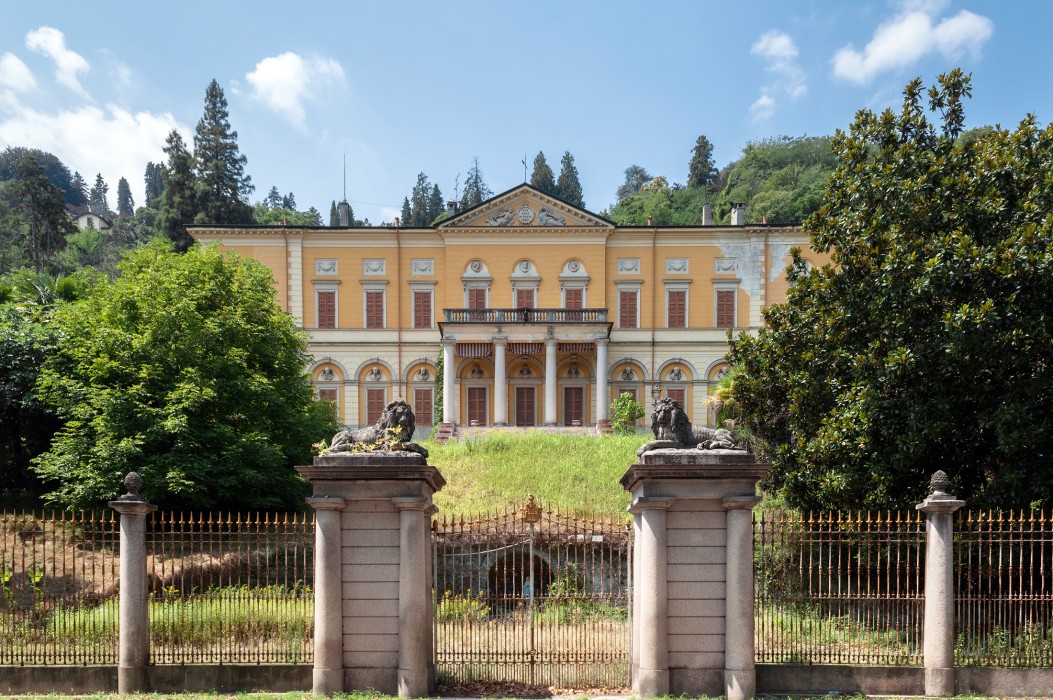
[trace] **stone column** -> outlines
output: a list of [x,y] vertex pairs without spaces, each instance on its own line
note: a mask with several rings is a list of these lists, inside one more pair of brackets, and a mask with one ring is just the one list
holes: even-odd
[[425,697],[429,690],[429,664],[431,660],[432,623],[430,586],[420,584],[430,580],[429,515],[436,510],[428,498],[392,498],[394,505],[399,511],[400,533],[398,625],[399,638],[397,683],[399,697]]
[[729,700],[746,700],[753,697],[756,691],[755,649],[754,630],[753,520],[752,509],[761,499],[754,496],[729,496],[722,500],[726,515],[727,558],[725,620],[725,697]]
[[557,391],[556,340],[550,337],[546,339],[545,372],[544,426],[557,426]]
[[610,432],[609,414],[608,371],[607,367],[608,363],[607,354],[609,341],[605,338],[595,340],[597,357],[596,368],[596,411],[597,421],[596,426],[598,432]]
[[444,338],[442,342],[443,352],[443,390],[442,423],[452,425],[456,422],[453,409],[454,403],[454,385],[455,371],[454,348],[455,344],[453,340]]
[[150,638],[146,562],[145,530],[146,515],[157,510],[156,506],[150,504],[138,494],[143,482],[137,473],[131,471],[123,481],[128,493],[107,504],[120,514],[120,538],[118,694],[129,694],[148,690],[147,668],[149,661]]
[[639,650],[637,676],[633,679],[634,690],[644,697],[669,695],[667,564],[666,510],[672,505],[674,498],[635,498],[629,510],[639,521],[638,538],[634,543],[635,553],[639,560],[638,578],[634,583],[634,601],[638,606],[634,612],[634,620],[639,616],[638,636],[634,639],[633,648]]
[[506,345],[507,339],[503,337],[493,337],[495,363],[494,386],[494,426],[507,426],[508,412],[508,404],[507,391],[508,387],[506,363]]
[[314,639],[315,657],[313,675],[313,691],[315,695],[328,695],[344,691],[342,604],[342,561],[341,513],[346,503],[345,498],[335,497],[307,498],[307,502],[316,512]]
[[926,540],[924,638],[923,647],[925,674],[925,691],[927,696],[950,696],[955,695],[954,640],[953,523],[953,513],[966,504],[948,493],[949,479],[943,471],[936,471],[930,482],[932,494],[915,507],[926,514]]

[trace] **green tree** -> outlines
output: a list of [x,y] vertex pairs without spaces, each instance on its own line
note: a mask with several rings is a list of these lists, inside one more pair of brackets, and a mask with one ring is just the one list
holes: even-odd
[[464,189],[460,201],[460,207],[461,211],[477,205],[493,196],[493,191],[487,186],[478,162],[478,158],[473,158],[473,164],[469,171],[465,181]]
[[193,223],[197,208],[197,187],[193,169],[193,159],[178,131],[174,130],[167,137],[164,151],[168,157],[168,162],[163,171],[164,179],[164,188],[157,223],[157,231],[173,242],[178,251],[186,251],[194,241],[185,229],[185,225]]
[[95,182],[89,193],[89,207],[90,211],[100,216],[108,217],[110,211],[107,197],[108,193],[108,186],[100,172],[96,177]]
[[18,167],[27,156],[35,160],[50,182],[64,193],[64,202],[74,206],[82,206],[87,205],[86,187],[82,177],[76,174],[79,183],[75,181],[67,166],[53,154],[35,148],[9,147],[0,153],[0,180],[12,180],[18,178]]
[[413,215],[413,209],[409,197],[405,197],[401,210],[401,216],[400,220],[403,225],[410,225]]
[[431,221],[428,215],[429,200],[431,191],[431,185],[425,173],[420,172],[417,177],[417,182],[413,188],[409,199],[410,207],[410,218],[401,220],[404,226],[428,226]]
[[728,359],[741,366],[732,390],[739,418],[763,443],[774,464],[767,485],[804,507],[908,507],[924,496],[930,474],[940,468],[951,476],[955,493],[979,507],[1053,506],[1053,280],[1053,128],[1040,129],[1030,115],[1013,131],[997,128],[962,139],[963,99],[971,95],[970,78],[954,69],[929,90],[926,112],[920,79],[908,84],[900,113],[859,111],[847,134],[839,131],[832,141],[837,163],[823,202],[807,224],[814,250],[831,253],[832,264],[809,271],[799,254],[795,256],[788,300],[765,311],[767,325],[754,337],[744,333],[734,340]]
[[12,194],[25,223],[23,227],[34,268],[38,273],[51,268],[52,256],[64,246],[66,235],[75,231],[75,226],[66,212],[63,192],[52,184],[39,164],[33,157],[26,157],[17,168],[18,179],[12,188]]
[[616,195],[619,201],[630,195],[637,193],[645,184],[653,179],[651,175],[641,166],[634,164],[625,169],[625,179],[623,183],[617,190]]
[[231,129],[226,99],[216,80],[212,80],[206,91],[204,113],[197,125],[194,137],[194,172],[197,184],[197,207],[193,223],[228,224],[253,224],[253,211],[246,199],[254,189],[250,177],[244,173],[247,157],[240,153],[237,143],[237,132]]
[[616,434],[632,434],[636,432],[636,422],[646,414],[642,403],[634,400],[632,393],[624,392],[617,397],[610,405],[610,424]]
[[705,135],[700,135],[692,151],[692,155],[689,165],[688,187],[695,188],[712,188],[716,182],[718,175],[713,158],[713,146]]
[[329,218],[329,226],[334,227],[339,226],[339,218],[336,201],[332,200]]
[[47,498],[70,507],[93,507],[117,495],[124,473],[138,471],[145,481],[144,496],[165,507],[300,508],[306,488],[292,468],[308,461],[313,443],[332,434],[336,427],[330,406],[312,401],[312,389],[306,374],[306,339],[276,302],[271,274],[263,265],[211,247],[194,248],[183,255],[174,255],[169,244],[159,241],[128,253],[117,280],[101,282],[88,297],[57,309],[53,323],[64,339],[58,352],[48,357],[37,385],[42,399],[65,421],[48,451],[33,462],[38,475],[57,486]]
[[275,209],[279,209],[283,207],[282,196],[276,186],[272,186],[267,195],[263,201],[270,208]]
[[79,172],[74,172],[70,184],[74,194],[66,193],[66,201],[69,205],[74,203],[69,200],[74,199],[82,203],[76,206],[82,206],[87,203],[88,191],[87,183]]
[[427,213],[426,220],[426,225],[431,225],[435,223],[437,219],[445,213],[445,205],[443,196],[438,184],[434,184],[428,199]]
[[541,191],[548,194],[556,194],[556,188],[554,172],[548,164],[543,152],[539,151],[538,155],[535,157],[530,180],[531,185]]
[[747,223],[757,223],[766,218],[769,222],[800,223],[817,210],[822,202],[828,177],[835,167],[835,155],[831,149],[831,137],[792,137],[784,136],[750,143],[744,148],[742,156],[730,171],[718,214],[721,218],[727,215],[730,201],[746,202]]
[[164,167],[160,164],[156,164],[152,162],[148,162],[146,166],[144,177],[145,191],[145,206],[152,208],[158,208],[164,189]]
[[584,208],[583,193],[579,178],[578,171],[574,163],[574,159],[570,152],[566,151],[561,160],[561,169],[556,184],[556,196],[570,204]]
[[121,218],[134,216],[134,202],[128,181],[123,177],[121,177],[118,184],[117,197],[117,213]]

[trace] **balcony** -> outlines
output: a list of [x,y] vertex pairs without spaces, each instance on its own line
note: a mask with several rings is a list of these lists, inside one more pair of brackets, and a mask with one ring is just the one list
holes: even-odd
[[445,323],[470,324],[562,324],[607,323],[608,310],[604,308],[580,309],[546,308],[488,308],[486,309],[444,309],[444,319]]

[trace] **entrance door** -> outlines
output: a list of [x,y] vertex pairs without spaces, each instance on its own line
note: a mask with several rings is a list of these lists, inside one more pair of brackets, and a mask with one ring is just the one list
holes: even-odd
[[468,424],[471,426],[474,420],[479,425],[487,425],[486,387],[470,387],[467,389],[468,405]]
[[584,391],[583,387],[564,387],[564,425],[569,426],[576,420],[579,424],[583,424],[583,399]]
[[516,387],[515,392],[515,426],[532,426],[536,425],[535,406],[535,387]]

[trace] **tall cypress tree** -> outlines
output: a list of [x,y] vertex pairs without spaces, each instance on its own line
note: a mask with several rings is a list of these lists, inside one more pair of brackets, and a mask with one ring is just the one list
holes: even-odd
[[117,195],[117,211],[120,217],[130,217],[134,215],[134,201],[131,193],[129,184],[125,177],[121,177],[118,184]]
[[584,203],[582,189],[573,157],[570,152],[566,150],[561,161],[561,170],[556,185],[556,196],[569,203],[584,208]]
[[163,195],[164,186],[163,173],[163,166],[149,161],[146,166],[144,177],[145,191],[145,206],[152,208],[158,208],[161,196]]
[[252,208],[244,199],[255,189],[251,182],[251,177],[245,174],[246,156],[240,154],[237,142],[237,132],[231,129],[225,95],[214,78],[206,90],[204,113],[196,128],[194,139],[194,172],[197,178],[198,196],[198,209],[193,221],[197,223],[228,224],[252,224],[254,220]]
[[538,155],[535,157],[533,170],[531,175],[530,184],[545,193],[550,194],[556,194],[556,186],[553,172],[551,168],[548,164],[543,153],[539,151]]
[[469,171],[465,181],[464,189],[460,201],[460,207],[462,211],[466,209],[477,205],[493,196],[493,192],[484,181],[477,157],[473,159],[473,166]]
[[185,252],[193,242],[185,228],[186,224],[193,223],[197,207],[196,199],[198,191],[193,170],[194,160],[178,131],[173,130],[167,138],[164,151],[168,157],[168,162],[164,171],[164,186],[157,223],[157,230],[174,242],[178,251]]
[[439,216],[444,212],[444,200],[440,189],[438,185],[434,184],[428,200],[428,208],[426,225],[431,225],[435,220]]
[[401,211],[400,224],[409,226],[412,219],[412,206],[409,197],[405,197],[402,206]]
[[689,163],[688,187],[695,188],[712,188],[717,179],[718,173],[713,160],[713,146],[705,135],[700,135],[692,151],[692,157]]
[[329,227],[335,227],[339,226],[339,218],[336,201],[332,200],[330,212],[329,217]]

